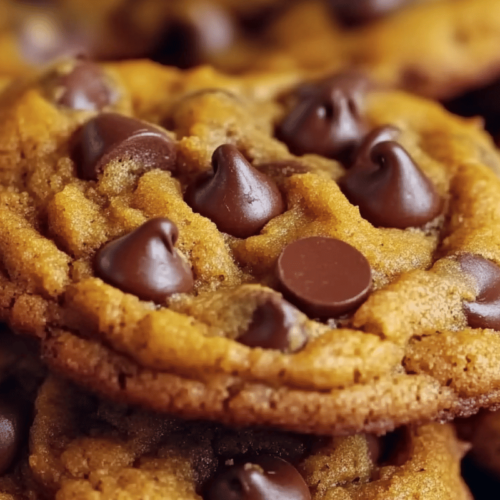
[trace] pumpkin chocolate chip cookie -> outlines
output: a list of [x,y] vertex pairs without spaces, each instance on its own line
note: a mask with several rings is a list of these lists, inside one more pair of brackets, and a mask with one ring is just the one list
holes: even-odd
[[2,325],[0,331],[0,500],[25,500],[29,498],[36,498],[36,489],[27,463],[29,430],[33,419],[33,405],[38,389],[44,378],[45,372],[39,361],[39,353],[36,347],[29,340],[16,336]]
[[240,57],[231,53],[238,40],[251,39],[286,5],[287,0],[247,0],[243,2],[236,0],[171,0],[167,1],[147,0],[46,0],[42,2],[34,2],[27,0],[0,0],[1,17],[0,24],[0,75],[20,75],[37,70],[47,64],[71,55],[87,55],[98,60],[110,60],[148,57],[166,64],[188,67],[210,62]]
[[495,0],[312,0],[298,0],[272,22],[260,39],[247,40],[232,49],[241,56],[223,61],[231,70],[266,69],[296,69],[317,77],[348,68],[357,68],[367,72],[378,83],[411,91],[427,97],[445,99],[490,82],[500,76],[500,62],[497,49],[500,42],[500,4]]
[[[500,402],[498,285],[500,198],[499,159],[489,137],[474,123],[452,116],[434,103],[399,92],[375,90],[356,74],[344,74],[304,85],[293,76],[227,77],[207,68],[184,72],[143,62],[98,67],[109,98],[102,104],[79,62],[65,64],[63,80],[57,68],[33,83],[18,84],[1,95],[0,110],[0,315],[15,331],[39,336],[46,362],[76,382],[113,399],[183,416],[243,425],[254,424],[318,434],[381,433],[407,423],[464,416]],[[86,98],[56,100],[67,92]]]
[[460,459],[466,448],[456,438],[451,426],[435,424],[413,429],[405,428],[383,438],[361,435],[327,438],[283,433],[257,428],[234,430],[203,422],[184,422],[99,400],[56,378],[49,378],[42,388],[36,403],[36,418],[32,429],[30,463],[32,474],[42,495],[61,500],[77,498],[171,498],[221,500],[292,498],[297,500],[340,499],[388,500],[425,494],[425,498],[440,500],[467,500],[471,498],[460,476]]

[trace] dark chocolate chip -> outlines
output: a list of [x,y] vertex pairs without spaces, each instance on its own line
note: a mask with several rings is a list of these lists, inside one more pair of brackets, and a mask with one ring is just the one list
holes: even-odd
[[165,30],[165,36],[159,47],[152,57],[156,61],[166,64],[177,66],[181,68],[187,68],[205,63],[210,57],[223,51],[232,45],[236,34],[236,28],[233,20],[226,10],[213,3],[200,3],[191,5],[187,4],[183,12],[178,12],[175,18]]
[[285,206],[282,196],[273,180],[253,167],[238,150],[234,145],[223,145],[216,149],[212,157],[213,175],[205,176],[191,186],[186,193],[186,201],[192,207],[194,211],[212,220],[217,226],[219,230],[239,238],[246,238],[259,233],[267,222],[284,212]]
[[394,141],[385,139],[396,133],[394,129],[383,127],[370,134],[360,149],[359,154],[352,167],[340,182],[340,187],[351,203],[358,206],[362,216],[376,226],[404,229],[410,227],[419,227],[432,220],[440,214],[442,206],[441,199],[430,180],[423,173],[403,147]]
[[371,291],[372,285],[371,269],[367,260],[360,252],[350,245],[337,239],[322,237],[310,237],[293,242],[284,249],[278,260],[277,267],[277,273],[280,284],[288,299],[312,317],[325,318],[338,317],[353,310],[363,303]]
[[188,293],[193,287],[193,275],[189,265],[174,247],[178,237],[178,229],[173,222],[165,218],[156,218],[148,221],[132,232],[104,246],[97,254],[95,263],[96,274],[106,282],[127,293],[133,294],[144,300],[153,301],[157,303],[164,303],[169,296],[175,293]]
[[70,72],[58,75],[51,84],[54,87],[56,103],[74,110],[99,111],[106,107],[115,103],[118,97],[117,93],[111,86],[104,72],[97,64],[87,61],[77,62]]
[[366,132],[366,125],[362,113],[362,100],[369,83],[364,77],[354,74],[341,74],[313,86],[310,85],[299,90],[299,101],[289,114],[285,118],[277,130],[277,137],[286,143],[292,153],[298,155],[312,153],[346,162],[350,160],[354,151],[360,144]]
[[16,404],[9,398],[2,396],[0,399],[0,474],[4,474],[11,466],[15,457],[18,452],[24,437],[23,435],[25,428],[26,419],[20,406]]
[[[290,304],[284,300],[278,297],[270,296],[268,300],[259,306],[254,312],[250,323],[246,332],[237,339],[241,343],[250,347],[258,347],[266,349],[274,349],[286,352],[292,352],[291,347],[292,337],[292,329],[296,328],[298,323],[298,311]],[[306,336],[302,334],[302,342],[298,342],[292,351],[297,351],[304,346],[307,340]],[[300,335],[301,332],[296,332]]]
[[471,276],[475,279],[478,288],[478,292],[475,302],[464,302],[464,310],[469,326],[473,328],[493,329],[500,332],[500,267],[488,260],[478,255],[464,254],[457,257],[463,272]]
[[218,473],[210,485],[205,496],[205,500],[275,500],[279,499],[294,500],[311,500],[310,492],[303,478],[295,468],[283,459],[266,456],[261,456],[250,462],[244,462],[240,464],[226,467]]
[[350,25],[363,23],[371,21],[381,17],[406,5],[411,3],[415,0],[328,0],[336,16],[344,23]]
[[107,164],[114,160],[122,161],[132,159],[138,162],[147,170],[155,168],[166,170],[171,170],[175,167],[176,155],[176,147],[174,142],[160,130],[144,122],[115,113],[102,113],[85,124],[77,134],[75,147],[73,153],[73,159],[77,165],[80,177],[86,180],[96,180]]
[[371,156],[373,147],[380,143],[390,141],[396,141],[401,133],[401,131],[396,127],[389,125],[384,125],[376,128],[367,134],[356,153],[354,160],[358,163],[362,163],[362,164],[371,162]]

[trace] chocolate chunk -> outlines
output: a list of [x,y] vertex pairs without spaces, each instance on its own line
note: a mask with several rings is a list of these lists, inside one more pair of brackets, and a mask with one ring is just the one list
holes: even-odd
[[4,474],[11,466],[15,457],[19,450],[23,439],[23,433],[25,429],[25,419],[20,405],[16,405],[10,398],[3,396],[0,399],[0,474]]
[[282,196],[273,180],[253,167],[238,150],[234,145],[223,145],[216,149],[212,157],[213,174],[203,178],[193,184],[186,193],[186,200],[193,210],[210,219],[216,224],[219,230],[239,238],[246,238],[259,233],[267,222],[284,212],[285,206]]
[[294,500],[311,500],[310,492],[304,480],[297,470],[285,460],[267,456],[261,456],[254,460],[227,467],[218,473],[210,485],[205,496],[205,500],[275,500],[279,499]]
[[236,36],[236,28],[232,18],[225,9],[213,3],[192,3],[186,2],[181,11],[177,12],[175,17],[165,31],[165,36],[158,49],[153,55],[153,59],[164,64],[172,65],[182,68],[187,68],[205,63],[210,57],[222,52],[231,46]]
[[175,143],[160,130],[144,122],[115,113],[102,113],[85,124],[77,134],[76,143],[73,153],[73,159],[77,165],[80,177],[86,180],[96,180],[103,171],[106,165],[115,160],[123,161],[131,159],[141,164],[146,170],[156,168],[164,170],[171,170],[175,167],[176,155]]
[[104,246],[97,254],[95,263],[96,273],[104,281],[127,293],[133,294],[144,300],[164,303],[167,297],[175,293],[188,293],[193,287],[193,275],[189,265],[174,247],[178,237],[178,229],[173,222],[165,218],[156,218],[148,221],[132,232]]
[[290,304],[284,300],[274,296],[270,296],[268,300],[261,305],[254,311],[253,316],[248,328],[244,334],[237,339],[239,342],[250,347],[258,347],[266,349],[276,349],[285,352],[297,351],[302,348],[307,340],[306,336],[302,333],[302,338],[291,350],[292,337],[292,329],[296,328],[298,323],[298,311]]
[[366,132],[366,125],[362,113],[362,98],[368,87],[368,82],[364,77],[354,74],[340,74],[314,86],[309,86],[299,89],[299,102],[285,118],[277,130],[277,137],[286,143],[292,153],[298,155],[312,153],[346,162],[350,160],[354,151],[361,142]]
[[111,86],[104,72],[97,64],[88,61],[84,61],[76,63],[69,73],[59,74],[51,84],[54,88],[56,103],[74,110],[99,111],[106,107],[115,103],[118,97],[117,93]]
[[500,267],[494,263],[478,255],[464,254],[457,257],[463,272],[471,276],[475,279],[478,288],[478,292],[475,302],[464,302],[464,310],[468,323],[471,328],[493,329],[500,332]]
[[368,296],[372,287],[371,269],[367,260],[360,252],[350,245],[337,239],[322,237],[310,237],[293,242],[284,249],[278,260],[277,267],[277,275],[281,286],[288,299],[312,317],[325,318],[337,317],[356,309]]
[[328,0],[336,16],[344,23],[350,25],[363,23],[371,21],[381,17],[406,5],[411,3],[415,0]]
[[396,133],[395,129],[384,127],[370,134],[362,146],[353,166],[340,182],[340,187],[351,203],[358,206],[362,216],[376,226],[404,229],[410,227],[419,227],[432,220],[441,213],[442,202],[433,185],[401,145],[391,140],[384,140]]

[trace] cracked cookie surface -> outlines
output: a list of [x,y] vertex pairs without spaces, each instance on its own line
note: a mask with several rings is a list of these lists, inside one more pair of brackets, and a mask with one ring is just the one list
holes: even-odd
[[[256,424],[318,434],[381,433],[407,423],[469,415],[481,408],[500,404],[499,345],[494,306],[479,323],[471,323],[480,301],[494,304],[498,297],[497,266],[500,262],[498,239],[499,159],[487,135],[475,123],[448,115],[439,105],[406,94],[366,89],[355,76],[340,76],[314,86],[301,86],[295,75],[228,78],[206,68],[186,72],[138,62],[99,68],[103,84],[113,86],[113,99],[102,103],[82,80],[65,79],[93,105],[77,111],[59,103],[61,75],[72,75],[75,69],[71,62],[40,78],[13,86],[0,96],[0,316],[18,332],[40,337],[46,362],[78,383],[119,401],[138,404],[159,411],[241,425]],[[287,142],[312,128],[319,131],[303,144],[310,152],[296,157],[274,135],[286,122]],[[351,133],[339,142],[338,124],[351,119]],[[396,210],[370,202],[388,192]],[[335,253],[339,261],[316,257],[316,245]],[[93,181],[82,178],[82,161],[95,166]],[[161,168],[151,160],[159,150],[165,153]],[[314,153],[320,147],[344,163]],[[244,237],[233,236],[235,228],[248,230]],[[344,193],[357,195],[357,208]],[[303,268],[309,282],[294,273]]]
[[[151,498],[182,498],[187,500],[205,498],[243,498],[242,490],[259,498],[272,498],[272,489],[282,477],[288,481],[283,484],[291,498],[310,500],[328,499],[359,500],[395,499],[418,494],[434,500],[469,500],[470,496],[460,476],[459,462],[465,447],[456,439],[452,426],[435,424],[413,429],[404,429],[383,439],[360,435],[332,438],[313,437],[254,428],[238,430],[201,422],[185,422],[101,401],[52,376],[42,387],[36,403],[36,417],[31,434],[30,467],[41,494],[61,500],[76,498],[84,499],[133,498],[144,496]],[[274,475],[263,473],[270,464],[278,467]],[[253,473],[250,464],[256,464]],[[217,490],[222,496],[213,496]]]

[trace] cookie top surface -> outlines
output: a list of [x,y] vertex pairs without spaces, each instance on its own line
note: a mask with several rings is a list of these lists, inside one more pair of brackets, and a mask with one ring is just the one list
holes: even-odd
[[451,426],[434,424],[412,430],[405,429],[381,439],[360,435],[336,438],[317,438],[253,428],[233,430],[217,425],[200,422],[185,422],[101,401],[56,378],[49,378],[42,388],[36,403],[36,417],[31,434],[30,467],[42,495],[60,498],[135,498],[146,495],[150,498],[218,499],[247,498],[274,498],[275,489],[284,488],[288,498],[314,500],[323,498],[346,499],[394,499],[426,490],[426,498],[444,500],[469,500],[468,493],[460,477],[459,463],[464,447],[456,438]]
[[[0,257],[0,314],[16,331],[41,337],[46,361],[77,382],[118,400],[192,418],[205,418],[235,424],[260,424],[319,434],[385,431],[410,422],[469,414],[500,401],[497,354],[498,236],[499,159],[487,136],[473,123],[452,116],[436,104],[401,93],[372,90],[355,75],[340,75],[314,85],[299,85],[295,75],[228,78],[206,68],[185,72],[144,63],[128,63],[102,68],[101,82],[112,97],[106,106],[96,105],[86,79],[73,81],[71,90],[93,105],[74,110],[59,102],[75,66],[69,63],[34,81],[21,82],[4,92],[0,100]],[[294,150],[308,151],[292,156],[283,140]]]

